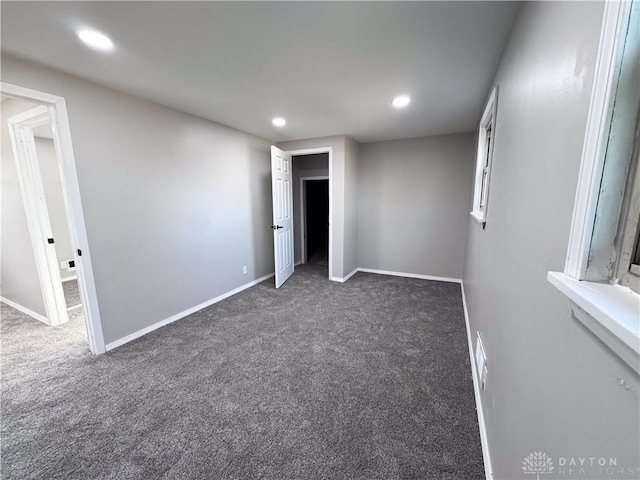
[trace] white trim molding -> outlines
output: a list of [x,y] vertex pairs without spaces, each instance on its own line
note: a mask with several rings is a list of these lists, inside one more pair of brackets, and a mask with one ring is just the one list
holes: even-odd
[[331,280],[334,281],[341,283],[345,283],[347,281],[360,270],[357,268],[355,269],[344,277],[332,277]]
[[386,275],[399,277],[412,278],[427,280],[461,284],[462,280],[458,278],[444,277],[412,273],[392,271],[358,267],[344,277],[331,277],[332,281],[343,283],[347,281],[358,272]]
[[548,281],[569,298],[572,304],[573,315],[598,337],[605,344],[640,375],[640,333],[639,296],[627,287],[602,283],[580,281],[568,275],[558,272],[549,272],[547,277]]
[[498,95],[498,87],[497,85],[492,88],[479,124],[478,133],[478,143],[476,157],[476,167],[475,172],[472,210],[470,214],[474,221],[484,228],[486,222],[487,216],[489,192],[493,153],[495,142],[496,122]]
[[598,57],[596,62],[593,87],[588,114],[572,220],[564,273],[578,279],[583,279],[586,272],[602,175],[609,128],[613,109],[612,94],[616,73],[620,68],[621,57],[620,44],[624,41],[621,30],[626,20],[628,2],[614,0],[605,2]]
[[333,233],[334,211],[333,188],[333,147],[329,146],[324,147],[318,147],[284,151],[292,156],[316,154],[321,153],[328,153],[329,187],[329,234],[328,257],[328,278],[332,281],[333,263],[333,256],[334,252],[333,243]]
[[[615,276],[593,278],[589,273],[594,259],[592,253],[598,235],[602,235],[596,220],[596,213],[601,199],[601,187],[612,121],[614,115],[615,91],[623,64],[628,25],[632,14],[631,2],[612,0],[605,2],[598,55],[596,62],[594,83],[589,108],[568,247],[564,272],[548,272],[547,280],[570,300],[573,317],[581,322],[622,360],[640,374],[640,320],[638,314],[640,295],[623,286],[616,285]],[[624,182],[610,187],[619,189],[621,199],[625,189]],[[612,239],[615,232],[606,232]]]
[[43,104],[49,107],[50,119],[53,129],[56,147],[61,163],[60,167],[67,217],[75,248],[82,253],[75,258],[79,289],[83,306],[89,346],[92,353],[100,354],[105,352],[103,332],[88,240],[72,142],[71,133],[65,99],[61,97],[0,81],[0,92],[4,95],[32,102]]
[[274,277],[275,273],[271,273],[266,275],[220,295],[172,316],[112,342],[106,345],[106,350],[109,351],[132,341],[165,326],[212,305],[243,291],[268,279]]
[[462,279],[458,278],[444,277],[427,275],[411,273],[400,272],[381,270],[376,269],[364,268],[360,267],[356,270],[360,272],[369,273],[387,275],[400,277],[415,278],[420,279],[455,283],[462,284]]
[[[22,202],[36,266],[37,274],[49,324],[53,326],[61,325],[69,321],[56,252],[54,244],[46,242],[47,237],[51,243],[54,237],[51,225],[38,156],[34,135],[34,129],[43,125],[51,125],[51,115],[50,108],[44,105],[39,105],[7,118],[7,126],[22,197]],[[55,130],[52,129],[54,145],[59,143]],[[56,151],[56,162],[60,168],[61,159]]]
[[480,381],[477,370],[474,352],[473,349],[469,315],[465,295],[464,285],[461,281],[461,287],[462,299],[468,344],[469,358],[471,366],[475,400],[479,427],[479,431],[481,443],[485,473],[485,478],[488,480],[493,480],[493,471],[491,461],[488,437],[484,415],[480,387]]
[[17,310],[39,321],[49,325],[49,321],[46,317],[4,297],[0,296],[0,301]]

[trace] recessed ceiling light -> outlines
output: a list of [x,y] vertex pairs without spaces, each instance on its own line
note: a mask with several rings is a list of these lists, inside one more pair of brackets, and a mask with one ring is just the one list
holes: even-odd
[[393,99],[392,104],[395,108],[403,108],[407,106],[411,101],[410,97],[409,97],[405,95],[401,95]]
[[105,51],[109,51],[113,49],[114,45],[111,39],[105,35],[99,32],[92,30],[79,30],[77,33],[78,37],[86,44],[91,47],[98,50]]
[[283,127],[286,125],[286,121],[284,118],[280,117],[276,117],[272,119],[272,124],[277,127]]

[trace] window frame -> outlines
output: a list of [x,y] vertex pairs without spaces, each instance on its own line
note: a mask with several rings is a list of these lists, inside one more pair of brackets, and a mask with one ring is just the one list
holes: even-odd
[[[621,77],[624,49],[627,42],[631,43],[628,28],[633,13],[638,14],[639,0],[629,1],[614,0],[605,3],[600,43],[588,116],[564,272],[548,272],[547,280],[569,298],[574,318],[582,323],[636,372],[640,374],[640,319],[638,315],[640,295],[618,282],[616,267],[621,267],[620,242],[613,241],[622,228],[626,228],[629,203],[622,203],[621,198],[632,194],[629,189],[634,157],[627,154],[627,167],[622,169],[624,162],[615,160],[612,168],[604,163],[610,148],[609,142],[614,123],[620,120],[614,113],[615,102]],[[623,121],[628,134],[631,127],[631,142],[635,139],[637,124],[637,111],[623,111]],[[615,244],[618,256],[617,262],[609,262],[609,269],[601,268]],[[616,143],[614,150],[617,156],[621,151]],[[633,143],[627,142],[625,148],[633,148]],[[635,240],[637,232],[633,230],[631,238]]]
[[621,214],[619,231],[616,237],[619,241],[619,252],[615,276],[622,286],[629,287],[636,293],[640,293],[640,110],[636,132],[632,157],[632,163],[629,169],[629,177],[624,199],[624,207]]
[[498,85],[493,87],[486,104],[479,125],[478,142],[474,185],[473,202],[472,210],[470,214],[473,219],[484,228],[487,218],[491,174],[493,159],[493,154],[496,136],[496,126],[498,91]]

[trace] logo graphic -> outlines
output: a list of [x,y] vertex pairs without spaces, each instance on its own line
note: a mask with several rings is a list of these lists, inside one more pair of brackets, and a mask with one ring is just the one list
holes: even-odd
[[522,469],[525,474],[535,474],[537,480],[540,480],[540,475],[549,474],[553,472],[554,468],[552,460],[545,452],[533,452],[524,458]]

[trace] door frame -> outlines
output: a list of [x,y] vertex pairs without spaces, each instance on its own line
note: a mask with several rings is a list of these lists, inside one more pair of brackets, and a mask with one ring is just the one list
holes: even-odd
[[57,256],[37,151],[35,145],[34,128],[50,123],[49,106],[39,105],[7,119],[9,133],[17,174],[19,181],[29,234],[32,246],[46,313],[45,323],[51,326],[57,326],[68,322],[69,318],[59,269]]
[[[328,258],[329,267],[328,270],[328,278],[332,280],[333,264],[333,214],[333,165],[333,147],[315,147],[317,148],[312,148],[293,150],[286,150],[286,152],[292,156],[316,154],[319,153],[328,153],[328,166],[329,174],[328,178],[329,182],[329,235]],[[295,161],[292,157],[292,162],[296,162]]]
[[[306,227],[306,186],[305,182],[316,180],[330,180],[329,176],[308,176],[306,177],[300,177],[300,216],[301,254],[301,263],[303,264],[307,263]],[[330,231],[329,233],[329,239],[331,238]],[[330,227],[331,222],[329,222]]]
[[75,260],[78,285],[83,306],[89,346],[92,353],[100,354],[106,351],[91,258],[82,205],[65,98],[61,97],[0,81],[0,93],[7,96],[43,105],[47,107],[52,128],[62,186],[65,207],[72,240],[76,251]]

